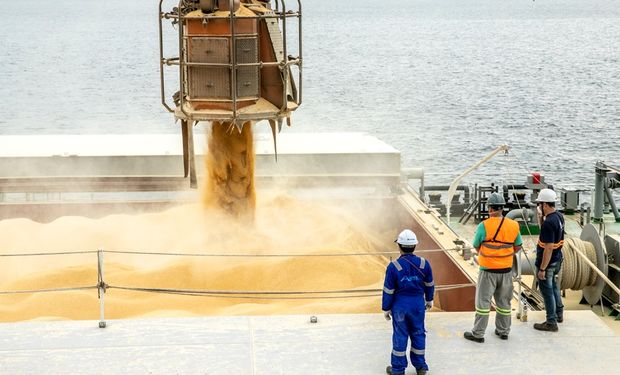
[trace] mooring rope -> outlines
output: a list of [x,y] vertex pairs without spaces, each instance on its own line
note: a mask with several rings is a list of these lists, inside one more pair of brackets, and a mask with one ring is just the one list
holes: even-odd
[[562,249],[563,257],[564,257],[562,271],[561,275],[562,279],[561,284],[561,289],[581,290],[585,287],[595,285],[598,275],[588,266],[584,260],[574,253],[578,251],[585,255],[592,263],[597,264],[597,256],[595,248],[592,243],[576,238],[569,238],[564,241]]

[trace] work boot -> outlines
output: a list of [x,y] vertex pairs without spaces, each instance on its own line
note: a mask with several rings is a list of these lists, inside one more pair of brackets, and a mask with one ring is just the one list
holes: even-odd
[[463,335],[465,339],[479,343],[484,343],[485,340],[484,337],[479,338],[474,336],[473,333],[469,332],[464,332],[464,335]]
[[495,330],[495,335],[497,335],[500,339],[504,340],[508,340],[508,334],[504,334],[500,333],[496,328]]
[[556,332],[558,331],[558,327],[557,324],[553,324],[546,322],[542,322],[544,323],[535,323],[534,325],[534,329],[541,331]]
[[392,366],[387,366],[386,369],[386,373],[389,375],[402,375],[406,374],[404,372],[402,373],[396,373],[392,371]]
[[556,319],[557,323],[562,323],[563,321],[563,316],[557,316]]
[[424,369],[417,369],[416,371],[416,375],[426,375],[428,370]]

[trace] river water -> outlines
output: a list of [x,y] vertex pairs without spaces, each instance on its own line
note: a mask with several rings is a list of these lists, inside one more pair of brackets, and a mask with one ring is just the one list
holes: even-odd
[[[481,169],[472,179],[520,183],[528,171],[541,171],[554,184],[587,186],[593,183],[593,166],[596,159],[620,165],[617,149],[620,138],[620,2],[609,0],[504,1],[478,0],[413,0],[382,2],[366,0],[308,0],[304,2],[304,104],[293,116],[293,126],[285,132],[363,131],[376,136],[402,151],[404,167],[425,167],[431,182],[446,182],[500,144],[507,143],[512,147],[509,157],[500,157]],[[157,20],[157,0],[123,1],[23,0],[3,4],[4,17],[0,25],[0,134],[160,133],[180,131],[172,116],[160,105]],[[173,42],[175,31],[166,24],[166,41]],[[169,43],[168,56],[174,53],[174,43]],[[172,73],[168,82],[171,86],[176,78]]]

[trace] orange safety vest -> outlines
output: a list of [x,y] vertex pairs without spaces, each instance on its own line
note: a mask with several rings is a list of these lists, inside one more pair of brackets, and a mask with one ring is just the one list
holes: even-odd
[[480,266],[489,269],[500,269],[511,268],[513,263],[514,247],[514,243],[520,231],[519,224],[514,220],[507,218],[492,217],[483,221],[486,233],[486,238],[481,244],[479,250],[479,256],[478,260]]

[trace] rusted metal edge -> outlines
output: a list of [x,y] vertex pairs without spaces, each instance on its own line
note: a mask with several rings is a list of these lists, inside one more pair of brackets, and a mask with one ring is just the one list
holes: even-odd
[[[148,192],[179,191],[190,190],[190,179],[178,176],[73,176],[69,177],[6,177],[0,178],[0,193],[65,193],[88,192]],[[282,175],[258,175],[254,178],[258,184],[269,184],[276,183],[282,185],[310,187],[319,186],[337,186],[350,185],[362,187],[367,186],[398,186],[400,182],[400,174],[363,174],[326,174]]]

